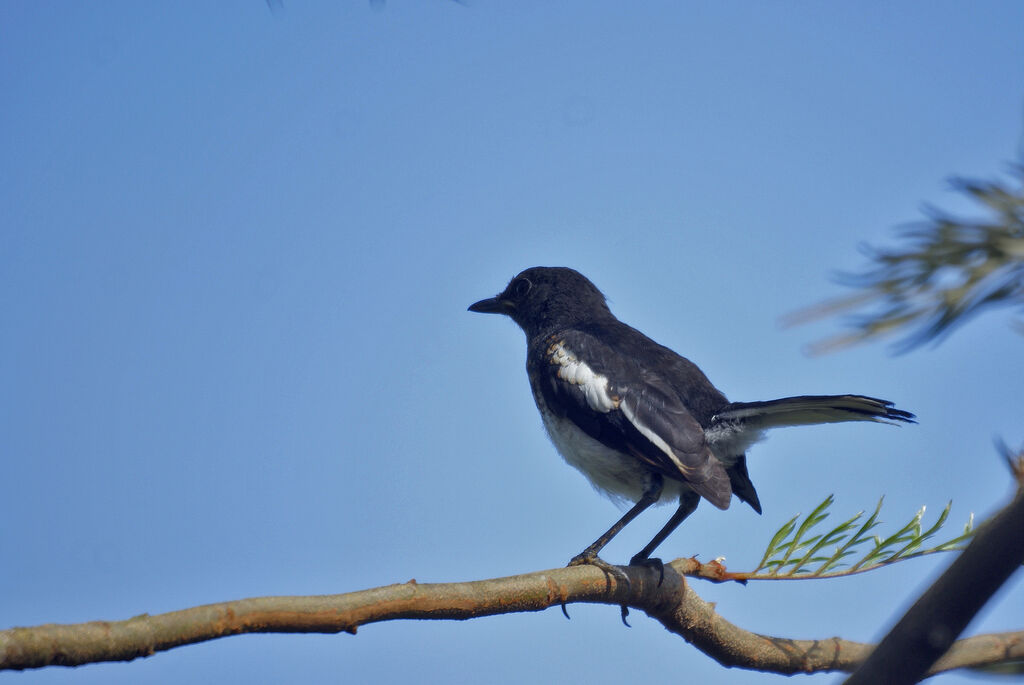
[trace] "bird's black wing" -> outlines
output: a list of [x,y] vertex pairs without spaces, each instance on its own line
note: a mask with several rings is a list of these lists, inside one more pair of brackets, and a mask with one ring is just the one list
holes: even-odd
[[722,464],[713,456],[706,442],[702,426],[677,396],[672,387],[653,370],[646,368],[588,331],[572,329],[549,336],[542,345],[534,345],[535,357],[530,360],[539,388],[549,407],[560,407],[572,421],[593,438],[614,449],[631,455],[664,476],[687,484],[717,507],[727,509],[731,495],[729,479]]
[[[678,398],[706,431],[717,413],[729,404],[724,394],[716,388],[701,370],[693,362],[626,325],[619,324],[628,331],[620,333],[620,337],[629,339],[629,345],[642,365],[649,368],[656,368],[668,382]],[[759,514],[762,510],[756,490],[749,476],[744,451],[746,445],[739,445],[738,451],[717,450],[724,445],[713,445],[715,451],[723,461],[730,481],[732,494],[748,504]]]

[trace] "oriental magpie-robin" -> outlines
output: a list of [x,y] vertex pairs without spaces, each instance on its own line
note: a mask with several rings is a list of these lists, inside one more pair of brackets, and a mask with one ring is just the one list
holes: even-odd
[[659,501],[678,501],[677,511],[647,545],[630,560],[630,565],[661,565],[659,560],[650,558],[656,547],[696,508],[702,496],[720,509],[727,509],[734,494],[760,514],[759,498],[747,472],[745,451],[770,428],[846,421],[913,422],[914,414],[894,408],[892,402],[858,395],[801,396],[758,402],[729,402],[696,365],[617,319],[608,308],[604,295],[583,275],[566,267],[532,267],[515,276],[501,294],[472,304],[469,311],[509,315],[528,337],[527,368],[533,395],[550,438],[566,461],[584,474],[596,489],[612,498],[636,503],[606,532],[571,561],[569,565],[592,564],[614,572],[597,554],[617,533],[643,511]]

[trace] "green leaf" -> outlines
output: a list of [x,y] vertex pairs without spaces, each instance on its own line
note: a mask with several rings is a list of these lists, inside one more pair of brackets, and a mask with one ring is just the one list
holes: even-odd
[[833,502],[833,495],[830,494],[814,509],[800,525],[797,529],[792,540],[788,544],[788,549],[782,560],[782,565],[785,565],[796,550],[800,548],[801,539],[809,529],[823,520],[828,516],[827,509]]
[[795,526],[796,522],[799,518],[801,514],[798,514],[781,526],[770,541],[761,561],[754,571],[765,568],[769,558],[776,554],[778,547],[782,540],[788,536]]
[[[799,514],[785,522],[771,538],[759,564],[752,572],[739,575],[746,579],[785,579],[834,577],[867,571],[893,562],[939,552],[961,549],[973,533],[973,514],[967,522],[962,534],[928,549],[923,546],[939,532],[948,520],[953,502],[947,503],[935,522],[925,528],[922,523],[927,508],[921,507],[908,522],[896,531],[884,537],[876,534],[875,530],[882,525],[878,518],[885,499],[880,498],[873,512],[865,519],[863,510],[827,530],[821,525],[830,515],[829,509],[835,500],[830,494],[802,520]],[[849,561],[861,555],[855,563]]]

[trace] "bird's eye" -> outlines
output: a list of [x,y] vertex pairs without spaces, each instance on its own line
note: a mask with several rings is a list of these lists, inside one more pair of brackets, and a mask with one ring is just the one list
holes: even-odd
[[526,278],[519,278],[513,283],[512,290],[513,295],[517,298],[522,298],[527,294],[532,287],[532,283]]

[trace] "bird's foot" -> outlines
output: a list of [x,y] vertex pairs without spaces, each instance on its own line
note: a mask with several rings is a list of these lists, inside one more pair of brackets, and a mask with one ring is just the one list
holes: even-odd
[[602,570],[606,576],[610,576],[624,585],[628,591],[631,585],[628,575],[619,567],[609,563],[600,558],[596,552],[585,551],[571,559],[567,565],[569,567],[585,565],[592,565]]
[[[609,563],[598,557],[596,552],[586,550],[571,559],[567,566],[569,567],[585,565],[590,565],[595,566],[603,571],[607,577],[613,577],[625,587],[628,592],[631,588],[631,583],[627,574],[619,567]],[[624,625],[631,627],[627,620],[629,611],[627,606],[624,602],[621,606],[621,619]],[[567,615],[564,602],[562,606],[563,612]]]
[[642,557],[638,554],[631,559],[629,563],[630,566],[640,566],[652,569],[657,570],[659,576],[658,583],[659,588],[664,579],[664,562],[659,558]]

